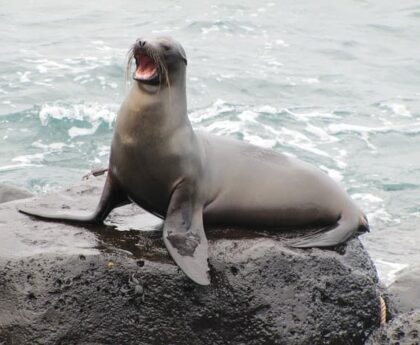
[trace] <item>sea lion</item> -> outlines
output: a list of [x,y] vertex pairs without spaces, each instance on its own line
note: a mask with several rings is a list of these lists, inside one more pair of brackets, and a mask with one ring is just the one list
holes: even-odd
[[103,221],[113,208],[133,202],[150,212],[165,219],[163,229],[164,242],[171,256],[188,277],[199,284],[206,285],[210,283],[208,275],[208,246],[203,224],[269,227],[278,229],[296,227],[320,227],[320,232],[310,234],[292,243],[294,247],[328,247],[343,243],[358,232],[369,230],[366,218],[345,192],[325,173],[306,163],[278,152],[257,147],[247,143],[194,131],[187,116],[186,75],[187,58],[184,50],[179,43],[167,37],[150,40],[138,39],[131,49],[129,61],[135,59],[136,69],[133,75],[134,82],[118,113],[112,144],[107,177],[99,204],[94,213],[85,215],[66,211],[50,212],[20,208],[21,212],[41,218],[77,222],[99,223]]

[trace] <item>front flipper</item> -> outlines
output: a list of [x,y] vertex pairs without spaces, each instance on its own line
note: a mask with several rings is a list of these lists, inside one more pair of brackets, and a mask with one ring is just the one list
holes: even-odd
[[171,256],[176,263],[188,277],[198,284],[203,285],[209,285],[210,281],[208,275],[209,270],[207,261],[208,257],[208,245],[203,226],[203,222],[202,205],[197,204],[191,187],[185,182],[181,182],[176,188],[172,194],[164,224],[163,233],[163,240]]
[[110,175],[108,175],[103,188],[102,195],[95,212],[89,213],[73,210],[74,211],[52,210],[37,208],[27,208],[20,206],[18,208],[21,213],[43,219],[83,223],[101,223],[115,207],[118,207],[130,203],[126,195],[120,187],[117,181]]

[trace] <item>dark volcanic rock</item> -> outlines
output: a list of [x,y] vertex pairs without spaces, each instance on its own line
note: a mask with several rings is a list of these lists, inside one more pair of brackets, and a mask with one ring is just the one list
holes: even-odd
[[[109,226],[78,226],[35,220],[16,212],[16,202],[0,205],[0,344],[67,344],[276,344],[362,344],[370,333],[377,327],[379,298],[376,271],[369,257],[358,239],[353,239],[346,245],[332,250],[310,249],[291,249],[285,245],[284,236],[262,232],[227,229],[223,230],[207,229],[211,270],[211,286],[204,287],[194,284],[180,271],[167,254],[159,231],[134,231],[127,228],[157,229],[160,222],[134,206],[128,206],[114,211],[108,222],[128,231],[119,231]],[[52,196],[30,202],[46,206],[93,209],[101,187],[96,180],[66,191],[60,196]]]
[[420,345],[420,310],[416,311],[399,315],[384,327],[375,331],[366,343],[366,345]]
[[15,200],[29,198],[33,196],[31,193],[25,190],[12,186],[4,184],[0,184],[0,204],[3,203]]
[[398,276],[396,280],[389,286],[389,292],[398,311],[403,313],[412,311],[417,309],[420,310],[420,265],[403,270]]

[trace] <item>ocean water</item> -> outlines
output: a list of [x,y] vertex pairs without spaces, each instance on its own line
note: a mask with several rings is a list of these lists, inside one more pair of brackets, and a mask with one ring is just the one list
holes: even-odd
[[91,168],[106,166],[116,112],[129,86],[124,74],[127,51],[136,38],[154,35],[171,35],[183,44],[188,58],[188,98],[190,118],[195,127],[289,153],[318,166],[344,185],[348,192],[367,213],[372,229],[362,240],[375,262],[382,280],[388,285],[402,268],[420,263],[420,3],[413,0],[342,1],[338,2],[293,0],[263,2],[246,0],[197,2],[185,1],[111,1],[92,2],[77,0],[64,3],[53,1],[0,1],[0,182],[14,184],[38,193],[45,193],[79,181]]

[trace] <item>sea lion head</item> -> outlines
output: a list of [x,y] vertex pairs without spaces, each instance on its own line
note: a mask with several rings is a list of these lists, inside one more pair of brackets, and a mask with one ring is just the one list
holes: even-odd
[[185,73],[187,62],[186,55],[184,50],[180,43],[169,37],[161,37],[153,39],[137,39],[129,53],[129,59],[128,68],[130,68],[132,61],[135,61],[136,68],[133,74],[133,79],[137,82],[139,86],[146,86],[160,88],[170,87],[181,75],[185,77]]

